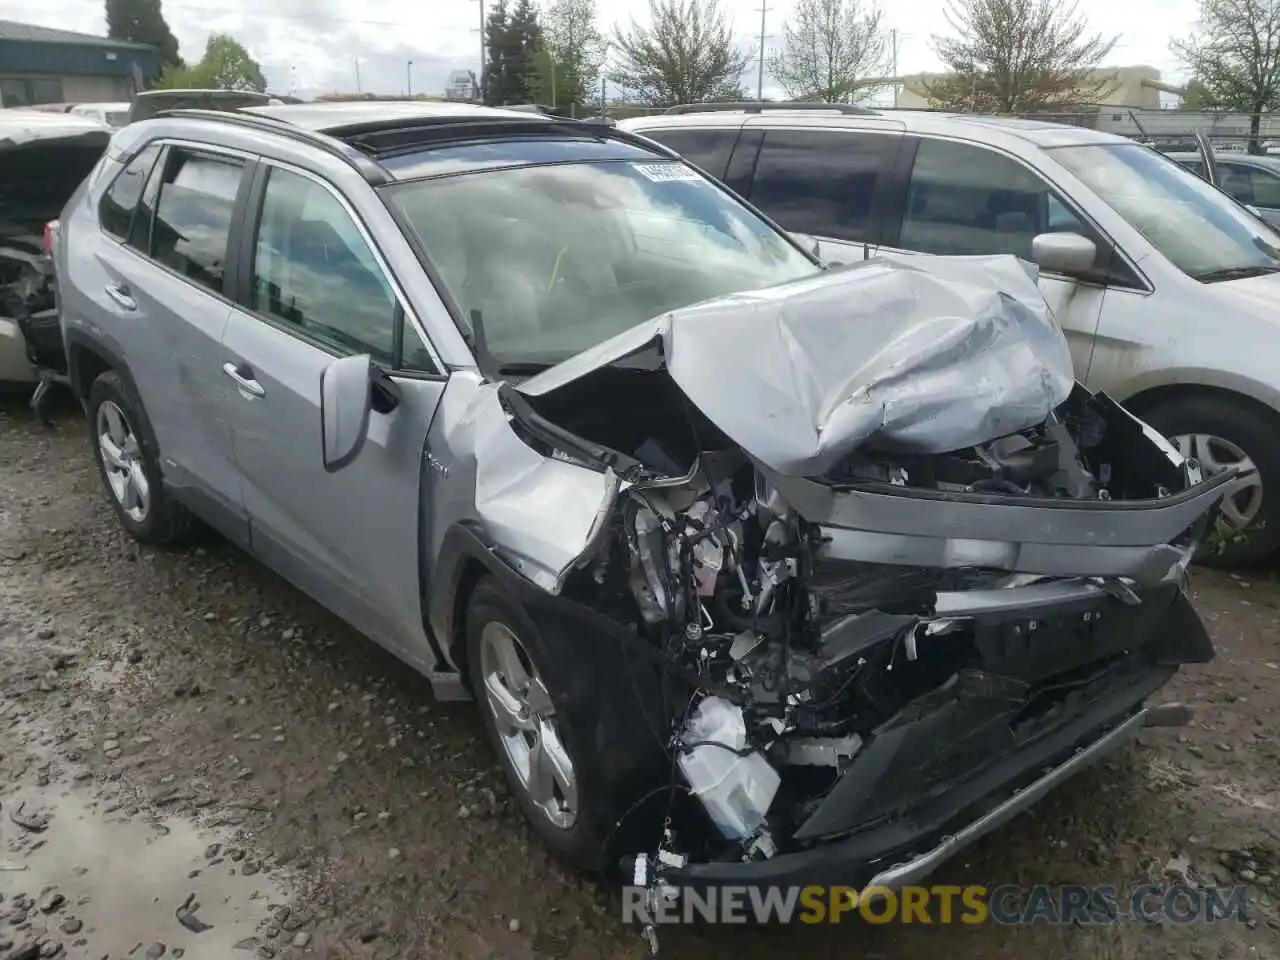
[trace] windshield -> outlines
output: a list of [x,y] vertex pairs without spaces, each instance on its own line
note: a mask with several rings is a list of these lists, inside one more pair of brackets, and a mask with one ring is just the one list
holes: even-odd
[[128,109],[112,110],[106,111],[105,118],[107,123],[111,126],[117,128],[122,127],[127,123],[128,117]]
[[554,364],[666,311],[733,292],[767,286],[815,273],[819,268],[764,221],[683,163],[610,161],[548,165],[471,173],[405,183],[387,189],[388,202],[421,244],[469,326],[474,311],[480,311],[487,347],[504,364]]
[[1203,282],[1214,282],[1280,271],[1280,234],[1205,181],[1155,151],[1136,143],[1055,148],[1051,154],[1100,196],[1163,255],[1188,275]]

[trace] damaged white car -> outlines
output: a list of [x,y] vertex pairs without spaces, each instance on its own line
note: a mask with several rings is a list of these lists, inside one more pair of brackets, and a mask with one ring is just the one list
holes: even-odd
[[[586,869],[631,860],[626,876],[654,889],[715,884],[900,884],[916,879],[1144,725],[1186,721],[1184,708],[1148,702],[1182,664],[1210,660],[1213,648],[1183,589],[1188,561],[1218,502],[1243,481],[1233,469],[1210,477],[1116,404],[1075,384],[1067,346],[1025,264],[1011,258],[874,261],[827,272],[763,217],[656,145],[617,130],[463,106],[348,105],[255,108],[243,115],[182,112],[130,125],[64,217],[57,255],[70,376],[85,401],[105,487],[126,528],[142,541],[174,540],[197,514],[430,677],[441,697],[475,697],[521,808],[552,850]],[[123,236],[152,237],[147,249],[102,236],[96,209],[123,174],[148,184]],[[221,269],[172,244],[168,232],[184,217],[230,225]]]

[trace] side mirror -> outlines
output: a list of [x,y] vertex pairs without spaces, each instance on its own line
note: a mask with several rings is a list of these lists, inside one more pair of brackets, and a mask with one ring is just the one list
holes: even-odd
[[1065,232],[1039,234],[1033,238],[1031,246],[1031,258],[1042,270],[1070,275],[1083,274],[1092,268],[1097,254],[1097,247],[1093,241],[1077,233]]
[[326,471],[335,472],[348,465],[359,453],[367,436],[373,401],[373,383],[375,371],[370,355],[362,354],[338,359],[329,364],[321,375],[321,407],[323,460]]

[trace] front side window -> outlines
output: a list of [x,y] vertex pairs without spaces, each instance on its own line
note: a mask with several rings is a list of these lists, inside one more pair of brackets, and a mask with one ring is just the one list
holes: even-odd
[[197,284],[215,292],[222,293],[233,209],[244,168],[243,163],[235,159],[175,149],[169,150],[164,179],[161,184],[150,238],[150,253],[155,260]]
[[784,237],[727,193],[683,163],[657,160],[640,162],[607,161],[531,166],[412,181],[384,188],[385,199],[422,252],[473,335],[472,317],[479,314],[490,351],[503,363],[554,364],[662,313],[729,293],[768,286],[818,272],[819,268]]
[[135,156],[117,177],[103,197],[100,207],[100,222],[104,231],[120,239],[129,238],[131,225],[149,175],[161,151],[159,144],[151,144]]
[[769,130],[766,134],[759,154],[749,200],[789,231],[855,242],[873,241],[872,203],[878,183],[891,172],[901,140],[895,136],[808,131]]
[[1091,232],[1037,174],[1011,158],[981,146],[942,140],[924,139],[920,142],[912,171],[898,245],[907,250],[932,254],[963,255],[1011,254],[1030,261],[1033,237],[1046,232],[1074,232],[1091,237]]
[[1280,163],[1273,168],[1252,165],[1239,167],[1248,179],[1248,193],[1250,198],[1247,202],[1260,208],[1273,209],[1280,209]]
[[366,353],[384,364],[393,364],[397,302],[390,285],[360,231],[340,201],[325,187],[306,177],[278,168],[272,170],[266,186],[256,242],[251,293],[251,308],[345,351]]
[[702,130],[676,129],[666,130],[643,131],[643,135],[659,142],[673,150],[715,178],[723,180],[738,133],[737,129]]
[[1200,282],[1212,282],[1280,272],[1280,235],[1227,196],[1171,160],[1140,144],[1106,144],[1052,148],[1048,153],[1065,166],[1176,267]]
[[1243,204],[1251,204],[1255,202],[1254,197],[1253,185],[1250,168],[1240,165],[1218,161],[1217,169],[1220,188],[1234,199]]

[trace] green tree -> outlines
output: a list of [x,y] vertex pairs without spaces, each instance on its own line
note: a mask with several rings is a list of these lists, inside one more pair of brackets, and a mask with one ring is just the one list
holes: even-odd
[[536,102],[563,107],[579,107],[593,101],[597,95],[600,71],[607,49],[607,44],[597,25],[595,0],[551,0],[542,14],[542,43],[535,55],[533,75],[530,82],[530,91]]
[[1183,88],[1184,92],[1178,106],[1178,110],[1193,111],[1201,111],[1213,108],[1214,104],[1212,95],[1205,83],[1198,78],[1193,77]]
[[1262,114],[1280,107],[1280,5],[1270,0],[1201,0],[1197,30],[1190,38],[1172,43],[1172,50],[1200,82],[1204,106],[1246,112],[1250,117],[1250,152],[1261,153],[1260,131]]
[[106,0],[105,6],[108,37],[112,39],[149,44],[159,49],[162,68],[182,67],[184,63],[179,53],[178,41],[170,29],[162,13],[161,0]]
[[952,32],[932,38],[935,52],[950,72],[926,85],[926,94],[933,105],[995,113],[1022,113],[1097,101],[1114,89],[1114,80],[1097,74],[1101,62],[1111,51],[1117,39],[1090,32],[1087,21],[1079,15],[1075,0],[949,0],[945,15]]
[[489,12],[486,23],[486,42],[487,60],[483,82],[483,95],[486,103],[493,105],[526,103],[532,99],[531,88],[536,70],[536,55],[542,43],[541,29],[537,9],[530,0],[517,0],[513,8],[504,0],[499,0]]
[[220,89],[265,92],[266,81],[258,63],[254,60],[245,47],[229,34],[215,33],[209,36],[203,58],[194,65],[169,68],[163,72],[156,84],[157,89]]
[[794,24],[790,21],[784,24],[783,48],[769,60],[769,70],[792,99],[837,102],[847,99],[866,79],[884,75],[892,61],[882,10],[873,0],[800,0],[794,9]]
[[643,27],[633,20],[628,30],[618,29],[614,41],[620,62],[609,78],[628,91],[632,99],[648,105],[661,106],[718,100],[740,99],[743,95],[740,82],[751,57],[734,46],[731,23],[718,0],[649,0],[649,23]]

